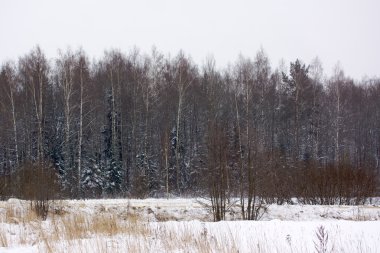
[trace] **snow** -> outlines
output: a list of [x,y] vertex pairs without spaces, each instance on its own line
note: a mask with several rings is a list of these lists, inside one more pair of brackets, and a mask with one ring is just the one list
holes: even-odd
[[[0,203],[0,252],[11,253],[22,252],[138,252],[292,252],[318,252],[315,247],[319,247],[318,230],[321,226],[328,235],[326,242],[328,252],[377,252],[380,247],[380,205],[349,206],[270,205],[267,212],[260,221],[240,221],[239,208],[231,209],[227,215],[228,221],[212,222],[212,218],[205,199],[118,199],[72,200],[56,201],[47,220],[43,221],[28,217],[29,202],[15,199]],[[79,223],[81,217],[86,217],[88,223],[104,215],[111,224],[113,216],[121,232],[110,233],[89,231],[79,238],[69,238],[64,235],[70,227],[62,221],[70,218]],[[137,218],[134,222],[131,217]]]

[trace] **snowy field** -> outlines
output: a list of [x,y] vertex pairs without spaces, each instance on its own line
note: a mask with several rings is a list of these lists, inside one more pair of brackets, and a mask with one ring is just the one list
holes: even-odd
[[46,221],[39,220],[30,209],[30,202],[11,199],[0,203],[0,253],[34,252],[148,252],[313,252],[380,252],[380,205],[348,206],[270,205],[267,212],[260,221],[241,221],[238,206],[228,212],[228,221],[212,222],[212,216],[205,199],[159,199],[131,200],[122,199],[78,200],[55,201]]

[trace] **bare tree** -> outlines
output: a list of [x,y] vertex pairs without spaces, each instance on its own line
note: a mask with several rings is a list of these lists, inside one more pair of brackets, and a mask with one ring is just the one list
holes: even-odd
[[78,124],[79,124],[78,134],[77,157],[77,185],[79,196],[81,198],[82,182],[82,160],[83,153],[82,155],[83,142],[84,120],[85,115],[84,106],[89,97],[86,94],[87,91],[86,86],[86,82],[88,82],[89,76],[89,70],[88,61],[83,51],[77,51],[76,60],[76,71],[79,72],[79,120]]
[[319,113],[321,109],[321,100],[323,76],[323,70],[322,63],[317,56],[312,62],[310,66],[310,73],[313,84],[313,101],[311,125],[311,134],[312,144],[311,142],[312,147],[313,159],[319,160],[319,151],[320,153],[319,147],[320,145],[321,117]]
[[186,59],[182,51],[180,52],[177,57],[175,61],[175,73],[176,79],[175,79],[178,96],[177,110],[176,123],[176,147],[175,151],[176,169],[176,188],[179,193],[180,191],[181,171],[180,157],[181,135],[180,128],[181,130],[181,123],[182,117],[183,105],[185,98],[186,93],[188,89],[194,80],[195,78],[194,74],[194,70],[191,65],[188,59]]
[[17,92],[16,69],[15,64],[8,62],[3,65],[1,72],[1,83],[2,92],[5,96],[5,98],[1,99],[0,102],[2,106],[5,110],[9,110],[11,114],[12,127],[13,133],[13,140],[15,160],[15,166],[17,167],[19,163],[18,135],[17,129],[16,116],[16,102],[15,97]]
[[335,134],[334,138],[335,142],[335,151],[334,160],[337,165],[341,160],[340,155],[340,141],[341,137],[340,135],[341,131],[342,117],[342,102],[341,95],[342,91],[341,91],[344,80],[344,73],[339,64],[337,64],[334,69],[334,74],[332,82],[330,84],[330,88],[332,91],[334,95],[335,107],[335,114],[334,118]]
[[[73,110],[76,105],[74,102],[74,95],[75,91],[74,82],[74,74],[76,61],[75,56],[68,48],[67,52],[63,53],[62,51],[59,52],[60,56],[56,62],[58,86],[62,91],[63,100],[64,116],[64,140],[63,144],[64,148],[64,166],[63,164],[64,169],[65,179],[70,182],[73,181],[68,178],[73,176],[72,172],[74,165],[74,156],[73,152],[72,139],[73,135],[71,127],[73,120]],[[67,187],[71,188],[70,186]]]
[[49,66],[47,60],[40,47],[36,47],[30,54],[20,59],[20,68],[22,76],[23,81],[29,93],[32,100],[32,104],[34,109],[34,114],[36,118],[37,124],[37,160],[42,163],[44,159],[44,132],[45,102],[44,104],[48,84]]

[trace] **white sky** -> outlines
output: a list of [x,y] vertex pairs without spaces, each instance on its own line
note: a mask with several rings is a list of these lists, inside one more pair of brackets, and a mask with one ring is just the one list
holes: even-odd
[[15,60],[31,50],[38,43],[49,57],[55,57],[59,48],[66,49],[69,45],[73,50],[81,45],[91,58],[101,56],[105,49],[117,48],[127,52],[135,46],[148,53],[154,44],[161,52],[174,55],[181,49],[190,54],[195,62],[201,64],[207,55],[213,54],[219,67],[223,67],[236,60],[239,53],[253,58],[257,51],[262,46],[268,55],[273,66],[277,66],[282,57],[286,63],[300,57],[307,64],[315,57],[319,57],[327,74],[331,74],[333,66],[339,61],[347,75],[360,79],[365,75],[369,77],[380,76],[380,0],[245,0],[150,0],[120,1],[68,0],[64,1],[46,0],[31,1],[25,0],[0,0],[0,62],[11,59]]

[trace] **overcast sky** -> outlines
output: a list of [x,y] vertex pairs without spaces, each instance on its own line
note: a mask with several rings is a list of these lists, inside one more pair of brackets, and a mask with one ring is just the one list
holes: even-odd
[[262,46],[270,58],[272,66],[277,66],[282,57],[287,63],[298,58],[309,64],[317,55],[322,62],[325,73],[331,74],[333,66],[339,61],[347,75],[359,79],[366,75],[370,77],[376,76],[380,77],[380,0],[374,0],[238,0],[192,0],[184,1],[178,0],[100,1],[88,0],[42,1],[0,0],[0,63],[10,59],[14,60],[28,52],[38,43],[49,58],[57,56],[57,49],[70,47],[74,50],[81,45],[91,58],[101,56],[105,49],[116,48],[126,52],[135,46],[148,53],[154,44],[161,52],[174,55],[181,49],[190,54],[195,62],[201,64],[207,55],[213,54],[219,67],[226,66],[229,62],[233,63],[241,52],[245,56],[253,57]]

